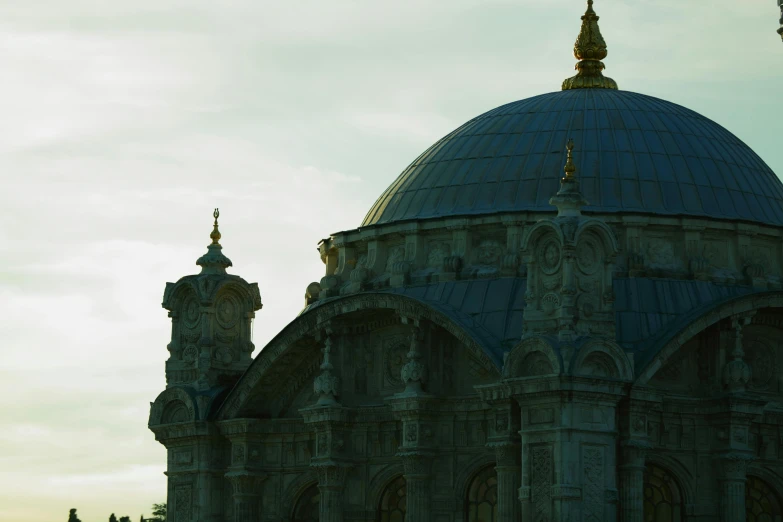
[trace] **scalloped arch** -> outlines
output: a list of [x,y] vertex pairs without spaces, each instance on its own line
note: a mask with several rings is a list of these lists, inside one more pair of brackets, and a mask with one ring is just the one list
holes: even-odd
[[574,375],[585,375],[582,372],[585,364],[590,357],[598,353],[604,354],[609,357],[614,365],[617,372],[616,378],[628,381],[633,380],[633,368],[628,356],[619,345],[609,340],[603,339],[597,339],[589,342],[582,346],[574,355],[570,366]]
[[678,350],[700,332],[722,320],[741,313],[768,308],[778,308],[783,307],[783,292],[779,291],[772,292],[760,292],[724,301],[703,313],[691,319],[688,324],[665,339],[657,349],[653,347],[654,354],[640,370],[639,376],[635,379],[635,384],[644,385],[665,365]]
[[549,363],[553,371],[552,373],[538,374],[527,375],[527,376],[538,375],[553,375],[562,373],[563,366],[559,355],[553,346],[546,338],[537,336],[523,340],[511,349],[505,362],[503,368],[503,378],[509,378],[522,377],[522,371],[520,367],[528,357],[538,353],[543,355]]
[[579,241],[583,234],[594,232],[602,240],[604,248],[613,256],[619,252],[619,248],[613,231],[604,221],[594,218],[590,218],[581,222],[577,228],[574,237],[574,244],[578,245]]
[[337,298],[302,314],[290,323],[263,348],[231,391],[216,416],[220,420],[231,418],[244,406],[258,383],[271,371],[276,362],[286,359],[288,350],[297,342],[320,328],[322,324],[334,318],[358,311],[370,309],[381,309],[392,310],[410,317],[428,320],[447,331],[466,347],[475,358],[488,370],[499,376],[501,363],[489,357],[485,348],[468,331],[444,314],[419,301],[409,297],[384,293],[368,293]]
[[533,243],[548,232],[552,232],[558,239],[561,246],[565,243],[565,239],[559,226],[553,221],[549,219],[545,219],[540,221],[531,227],[524,236],[520,245],[520,250],[526,254],[531,246],[531,242]]
[[189,417],[188,422],[196,420],[199,414],[198,406],[187,391],[180,387],[172,387],[162,392],[151,405],[151,409],[148,424],[151,427],[163,424],[163,416],[169,406],[174,403],[181,402],[188,411]]

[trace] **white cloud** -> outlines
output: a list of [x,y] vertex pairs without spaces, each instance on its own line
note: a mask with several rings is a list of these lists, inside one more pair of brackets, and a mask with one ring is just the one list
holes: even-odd
[[[502,103],[556,89],[572,73],[571,49],[583,8],[568,0],[405,0],[400,2],[143,0],[122,2],[33,0],[0,4],[0,166],[3,225],[0,229],[0,334],[0,414],[6,422],[0,433],[0,520],[39,522],[57,519],[76,506],[84,522],[106,519],[111,512],[134,517],[165,498],[165,452],[145,426],[149,403],[162,389],[170,320],[159,306],[165,283],[196,271],[195,260],[206,250],[213,206],[220,206],[224,251],[234,262],[232,272],[259,283],[265,305],[255,321],[255,344],[259,349],[300,311],[305,286],[323,275],[315,245],[329,233],[357,226],[378,195],[414,157],[461,123]],[[760,2],[642,2],[627,0],[596,3],[610,51],[607,71],[622,87],[670,99],[713,117],[747,141],[779,172],[783,172],[773,106],[783,87],[777,68],[780,50],[775,9]]]

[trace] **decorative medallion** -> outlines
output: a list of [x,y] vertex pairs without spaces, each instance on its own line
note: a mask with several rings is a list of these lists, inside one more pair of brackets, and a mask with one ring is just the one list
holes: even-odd
[[185,362],[192,363],[196,360],[198,353],[197,347],[191,343],[190,345],[186,346],[183,352],[182,358]]
[[484,240],[479,244],[477,259],[480,264],[485,265],[493,265],[497,264],[503,249],[500,243],[494,240]]
[[231,328],[235,325],[239,317],[240,307],[238,301],[234,296],[226,294],[220,297],[215,304],[217,323],[225,329]]
[[432,243],[427,258],[427,266],[431,268],[441,268],[445,257],[450,256],[451,248],[447,243],[438,242]]
[[586,238],[579,243],[576,254],[577,265],[582,272],[586,274],[593,274],[600,268],[599,257],[599,249],[597,244],[592,239]]
[[539,263],[543,272],[547,274],[554,274],[559,268],[561,255],[560,246],[555,238],[552,238],[543,243],[539,250]]
[[391,341],[387,346],[384,352],[384,364],[386,377],[388,382],[393,385],[399,385],[403,383],[401,373],[403,367],[407,362],[408,345],[404,338],[398,338]]
[[182,309],[183,311],[183,321],[188,328],[193,328],[198,325],[200,318],[200,308],[198,300],[193,296],[186,299]]

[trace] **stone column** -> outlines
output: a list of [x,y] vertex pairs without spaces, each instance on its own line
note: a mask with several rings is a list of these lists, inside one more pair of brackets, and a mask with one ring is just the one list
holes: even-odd
[[720,517],[720,522],[742,522],[746,520],[745,490],[747,464],[751,457],[743,453],[722,455],[718,460],[719,467]]
[[347,469],[345,466],[324,464],[314,466],[318,474],[319,480],[318,488],[320,492],[319,519],[322,522],[340,522],[344,521],[343,510],[344,483]]
[[261,513],[261,502],[262,484],[266,477],[264,474],[247,471],[232,471],[225,475],[230,482],[233,488],[234,510],[234,522],[259,522]]
[[643,495],[645,462],[646,452],[648,448],[648,444],[632,441],[628,441],[622,444],[622,462],[619,467],[619,475],[620,483],[619,487],[620,499],[620,522],[643,522]]
[[431,506],[432,502],[431,483],[431,472],[432,460],[431,456],[417,452],[405,452],[397,455],[402,459],[406,484],[406,522],[431,522]]
[[518,522],[521,518],[519,495],[519,489],[521,480],[520,451],[519,445],[510,442],[489,444],[494,450],[496,455],[497,489],[498,515],[497,522]]

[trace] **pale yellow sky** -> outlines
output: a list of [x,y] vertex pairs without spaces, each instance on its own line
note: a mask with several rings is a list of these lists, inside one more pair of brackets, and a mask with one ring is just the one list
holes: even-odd
[[[300,311],[305,287],[323,275],[315,245],[331,232],[356,227],[375,199],[412,159],[443,135],[470,118],[503,103],[558,89],[573,68],[571,50],[584,8],[582,0],[400,0],[392,1],[140,0],[132,2],[29,0],[0,4],[0,171],[3,180],[0,267],[0,522],[48,522],[67,519],[68,508],[76,507],[83,522],[106,521],[111,513],[136,519],[165,497],[165,452],[146,428],[149,404],[163,388],[170,325],[160,303],[165,283],[196,271],[195,260],[206,251],[213,207],[220,206],[224,251],[234,262],[233,272],[259,284],[265,305],[254,323],[258,350]],[[595,5],[609,49],[606,72],[624,89],[660,97],[689,107],[721,123],[756,150],[775,172],[782,173],[780,113],[783,88],[783,45],[775,32],[779,15],[774,0],[597,0]]]

